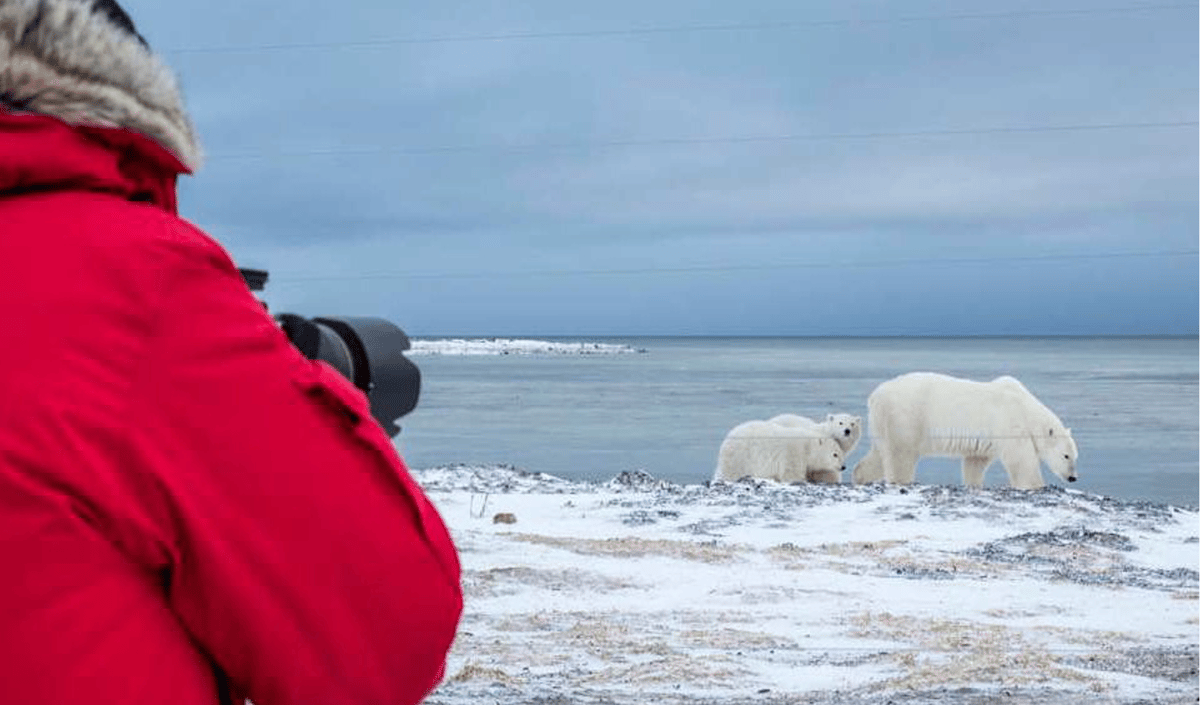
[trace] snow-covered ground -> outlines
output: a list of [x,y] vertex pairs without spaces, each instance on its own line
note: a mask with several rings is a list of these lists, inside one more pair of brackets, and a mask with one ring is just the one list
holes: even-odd
[[407,353],[415,355],[576,355],[618,354],[646,352],[628,345],[587,342],[564,342],[523,339],[491,338],[489,339],[415,339],[411,341],[412,348]]
[[605,484],[574,482],[504,467],[454,466],[414,472],[449,524],[462,554],[467,605],[444,683],[426,701],[432,705],[502,704],[797,703],[1197,703],[1199,518],[1196,510],[1120,501],[1052,487],[1036,492],[932,486],[783,486],[763,481],[674,486],[641,473],[624,473]]

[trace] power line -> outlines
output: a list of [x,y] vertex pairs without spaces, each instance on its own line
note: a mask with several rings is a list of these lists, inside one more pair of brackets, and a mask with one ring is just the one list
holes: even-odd
[[549,31],[422,37],[399,37],[351,41],[309,42],[290,42],[239,46],[182,48],[166,51],[171,54],[218,54],[323,49],[360,49],[402,45],[542,40],[553,39],[628,37],[703,32],[733,32],[783,30],[826,27],[865,26],[900,24],[1083,16],[1143,13],[1196,9],[1196,3],[1166,3],[1162,4],[1052,10],[1020,10],[996,12],[959,13],[869,18],[855,18],[766,21],[762,22],[651,26],[607,29]]
[[1198,120],[1177,121],[1015,126],[878,132],[789,134],[785,135],[742,136],[582,141],[578,142],[440,146],[428,147],[354,147],[321,149],[289,150],[275,152],[217,153],[208,156],[209,161],[253,160],[281,157],[360,156],[384,154],[412,156],[427,155],[489,153],[518,153],[646,147],[755,144],[814,141],[905,139],[929,137],[983,136],[988,135],[1194,128],[1200,125]]
[[798,262],[744,265],[703,265],[672,267],[655,267],[535,270],[504,272],[381,272],[369,273],[283,276],[278,281],[282,285],[321,281],[400,279],[417,280],[487,279],[506,278],[657,274],[719,273],[822,268],[873,268],[924,265],[950,265],[1003,263],[1163,258],[1200,255],[1200,250],[1168,250],[1164,251],[1118,252],[1087,254],[1032,255],[996,257],[922,258],[833,262]]

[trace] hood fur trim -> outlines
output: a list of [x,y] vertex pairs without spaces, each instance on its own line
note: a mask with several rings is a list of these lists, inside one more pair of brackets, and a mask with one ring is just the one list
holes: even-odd
[[117,26],[104,15],[92,11],[92,0],[0,0],[0,105],[16,111],[53,116],[69,124],[125,128],[149,137],[176,156],[191,172],[199,168],[203,156],[174,74],[137,36]]

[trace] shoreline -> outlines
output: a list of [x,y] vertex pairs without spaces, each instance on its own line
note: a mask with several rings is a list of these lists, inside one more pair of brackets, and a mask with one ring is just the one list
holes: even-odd
[[940,484],[915,482],[908,486],[887,485],[881,482],[858,485],[845,481],[837,483],[798,483],[790,485],[750,478],[735,481],[709,480],[694,482],[679,482],[658,478],[643,470],[622,471],[606,480],[581,478],[577,479],[566,478],[543,472],[529,471],[510,463],[452,463],[422,468],[409,468],[413,474],[435,491],[460,490],[503,493],[508,492],[527,493],[537,491],[587,493],[604,491],[623,486],[646,489],[707,490],[724,486],[745,486],[768,490],[791,489],[833,497],[827,493],[905,494],[935,491],[967,496],[993,496],[1021,501],[1056,496],[1077,497],[1105,504],[1200,513],[1200,500],[1195,504],[1120,497],[1049,483],[1036,490],[1019,490],[1005,484],[986,485],[980,488],[972,488],[958,483]]

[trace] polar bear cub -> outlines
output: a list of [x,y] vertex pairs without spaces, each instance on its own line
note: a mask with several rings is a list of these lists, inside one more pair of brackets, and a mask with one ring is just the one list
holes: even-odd
[[811,428],[815,433],[829,437],[837,441],[843,452],[844,456],[848,457],[854,450],[861,436],[861,417],[843,413],[827,415],[825,421],[819,422],[803,416],[792,414],[783,414],[773,417],[770,421],[779,424],[801,428]]
[[964,485],[981,487],[987,466],[998,460],[1003,465],[1014,488],[1033,489],[1045,486],[1040,466],[1043,462],[1052,473],[1069,482],[1077,480],[1076,463],[1079,452],[1068,428],[1019,381],[1006,375],[985,383],[936,373],[918,372],[898,376],[879,385],[868,398],[868,421],[873,441],[867,456],[853,470],[853,481],[858,484],[882,480],[903,485],[913,482],[918,461],[922,456],[961,457]]
[[800,483],[809,481],[810,476],[816,476],[820,482],[831,476],[836,480],[845,468],[843,452],[837,442],[827,437],[814,435],[810,428],[789,426],[762,420],[753,420],[739,424],[730,431],[720,446],[714,479],[732,481],[747,476],[772,480],[783,483]]

